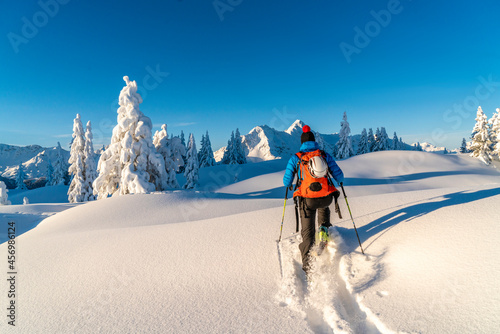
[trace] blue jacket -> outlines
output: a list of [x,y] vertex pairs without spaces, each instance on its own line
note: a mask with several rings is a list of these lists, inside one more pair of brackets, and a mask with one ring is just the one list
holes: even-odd
[[[297,167],[300,159],[297,155],[293,155],[288,162],[283,180],[284,185],[287,187],[291,186],[293,183],[294,177],[297,171]],[[326,156],[326,161],[329,167],[333,177],[339,184],[344,181],[344,176],[342,171],[333,158],[329,154],[325,152]],[[300,152],[311,152],[319,149],[319,145],[314,141],[307,141],[302,144],[300,148]]]

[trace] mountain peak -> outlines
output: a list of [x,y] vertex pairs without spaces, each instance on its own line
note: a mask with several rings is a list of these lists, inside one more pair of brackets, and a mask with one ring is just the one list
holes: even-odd
[[299,131],[302,133],[302,128],[305,124],[304,122],[298,119],[285,131],[285,132],[289,134],[293,134]]

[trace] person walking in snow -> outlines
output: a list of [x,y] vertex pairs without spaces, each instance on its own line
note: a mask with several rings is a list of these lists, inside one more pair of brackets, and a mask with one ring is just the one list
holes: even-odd
[[299,208],[302,225],[301,233],[303,241],[299,246],[302,256],[303,270],[308,274],[310,267],[310,257],[311,250],[315,243],[316,225],[316,211],[318,214],[318,222],[320,226],[320,233],[328,239],[328,229],[331,225],[330,220],[330,211],[329,206],[332,202],[334,197],[338,197],[339,193],[331,180],[330,175],[334,178],[338,184],[342,183],[344,179],[343,172],[332,157],[327,153],[321,150],[309,126],[305,125],[302,129],[301,140],[301,146],[299,152],[292,156],[288,162],[283,180],[284,185],[291,188],[296,173],[298,176],[293,196]]

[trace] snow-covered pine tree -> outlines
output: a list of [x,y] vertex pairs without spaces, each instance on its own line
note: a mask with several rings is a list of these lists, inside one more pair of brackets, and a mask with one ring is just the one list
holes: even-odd
[[18,171],[16,177],[16,189],[19,190],[27,190],[27,187],[25,183],[24,184],[25,176],[24,170],[21,162],[18,167]]
[[180,139],[183,146],[184,144],[184,147],[188,147],[186,145],[185,136],[183,130],[181,130]]
[[202,160],[199,161],[200,165],[200,168],[205,167],[213,166],[216,165],[214,154],[212,149],[208,131],[207,131],[205,137],[204,135],[204,140],[202,140],[202,145],[201,152]]
[[48,186],[52,184],[54,169],[51,162],[50,158],[49,157],[48,162],[46,176],[46,181],[45,186]]
[[187,148],[186,144],[185,137],[183,130],[181,130],[180,138],[181,142],[181,143],[184,147],[184,154],[182,154],[182,159],[183,163],[179,165],[179,171],[180,173],[184,173],[186,162],[187,164],[187,155],[186,157]]
[[341,128],[339,134],[339,140],[337,143],[337,148],[338,148],[336,157],[339,159],[343,159],[348,158],[354,155],[350,133],[351,132],[349,124],[347,118],[346,111],[343,115],[343,120],[341,123]]
[[492,150],[491,154],[500,158],[500,108],[496,108],[496,112],[490,120],[491,126],[490,140],[492,141]]
[[242,143],[242,138],[240,134],[239,129],[237,128],[235,133],[234,144],[234,163],[237,164],[245,164],[247,163],[246,156]]
[[319,132],[313,131],[312,131],[314,135],[316,143],[317,143],[320,149],[321,150],[325,151],[325,143],[323,138]]
[[84,156],[85,140],[83,127],[79,113],[74,120],[72,140],[69,162],[70,165],[69,172],[71,174],[72,178],[67,194],[68,194],[68,201],[71,203],[83,202],[83,189],[85,180],[84,173]]
[[8,199],[8,190],[6,184],[2,181],[0,181],[0,205],[10,205],[11,203]]
[[129,80],[128,76],[124,76],[126,86],[120,91],[117,124],[114,128],[110,146],[102,153],[98,163],[99,175],[93,185],[94,193],[99,199],[108,197],[110,195],[120,195],[140,193],[147,193],[157,190],[163,190],[166,186],[166,178],[163,158],[156,151],[152,142],[152,121],[140,111],[139,106],[143,99],[137,91],[137,82]]
[[381,139],[381,133],[379,128],[377,128],[374,136],[374,140],[373,144],[372,149],[373,152],[380,151]]
[[322,149],[323,151],[332,155],[333,151],[333,149],[331,145],[327,142],[325,141],[323,137],[319,132],[313,131],[316,143],[317,142],[321,151]]
[[186,178],[186,183],[184,186],[185,189],[192,189],[196,187],[198,182],[198,176],[199,166],[197,154],[196,146],[193,134],[191,132],[189,139],[187,154],[186,153],[187,162],[184,174]]
[[235,160],[234,157],[234,144],[235,140],[234,131],[232,131],[231,136],[229,140],[220,163],[223,164],[230,164]]
[[417,143],[413,145],[414,149],[412,150],[417,151],[423,151],[422,147],[418,141]]
[[449,153],[447,149],[446,148],[445,146],[443,153],[444,154],[448,154]]
[[84,168],[83,166],[82,155],[76,155],[72,164],[70,168],[72,168],[72,179],[68,193],[68,201],[71,203],[83,202],[83,189],[84,179],[83,172]]
[[366,128],[363,128],[358,146],[357,153],[358,155],[368,153],[370,152],[369,148],[368,137],[367,133]]
[[186,154],[186,148],[184,144],[183,146],[181,139],[178,137],[172,137],[170,140],[169,145],[171,153],[171,157],[175,164],[175,171],[179,173],[184,170],[185,163],[184,161]]
[[400,150],[406,150],[406,145],[402,139],[402,136],[401,138],[400,136],[399,141]]
[[487,118],[483,111],[481,107],[478,107],[476,121],[472,134],[472,143],[470,148],[472,157],[476,157],[483,161],[486,164],[490,164],[491,160],[490,153],[491,155],[491,149],[490,128],[488,123]]
[[385,127],[381,127],[380,132],[380,136],[379,151],[384,151],[389,150],[389,138],[387,133]]
[[463,138],[460,149],[460,153],[469,153],[468,149],[467,148],[467,143],[465,138]]
[[95,153],[93,147],[93,138],[91,122],[87,121],[85,136],[84,157],[84,173],[83,197],[83,201],[90,201],[95,200],[95,196],[93,193],[93,183],[97,177],[97,170]]
[[368,132],[367,139],[368,144],[369,152],[373,152],[375,147],[375,138],[372,127],[371,129],[370,127]]
[[177,165],[174,161],[172,157],[172,153],[170,148],[171,144],[171,139],[168,138],[167,125],[163,124],[160,131],[156,131],[154,136],[153,143],[156,148],[158,153],[163,157],[164,161],[165,170],[166,176],[166,186],[169,188],[180,188],[176,177]]
[[205,144],[205,135],[202,134],[200,149],[198,152],[198,161],[201,168],[201,165],[204,159],[203,152],[204,154]]
[[65,181],[65,178],[67,174],[67,170],[63,155],[62,148],[59,141],[58,141],[58,145],[56,149],[56,159],[53,166],[52,182],[48,185],[63,185]]
[[395,131],[394,133],[393,141],[392,145],[392,149],[395,150],[399,150],[400,148],[399,140],[397,135]]

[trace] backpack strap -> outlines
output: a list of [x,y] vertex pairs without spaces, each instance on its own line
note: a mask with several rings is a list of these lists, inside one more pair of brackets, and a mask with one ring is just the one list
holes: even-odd
[[[297,164],[297,181],[295,185],[294,191],[298,189],[300,186],[302,179],[303,181],[301,174],[301,168],[302,158],[304,154],[303,152],[299,152],[295,154],[298,156],[299,160]],[[297,196],[298,197],[294,197],[295,208],[296,228],[296,233],[300,232],[299,231],[300,220],[299,219],[299,207],[301,199],[301,198]]]
[[299,188],[303,179],[302,174],[301,168],[302,162],[302,158],[304,154],[304,152],[297,152],[296,155],[299,159],[298,163],[297,164],[297,181],[295,186],[295,190]]

